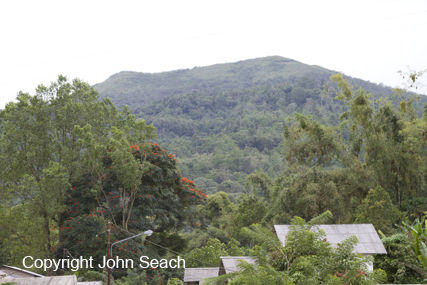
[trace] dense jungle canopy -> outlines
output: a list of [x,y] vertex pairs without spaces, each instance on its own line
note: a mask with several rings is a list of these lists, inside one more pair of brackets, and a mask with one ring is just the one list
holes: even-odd
[[[404,89],[394,89],[356,79],[318,67],[279,57],[268,58],[155,74],[122,72],[93,87],[78,79],[70,81],[63,76],[49,86],[39,85],[35,95],[19,92],[16,103],[11,102],[0,113],[0,158],[3,166],[0,170],[0,263],[21,267],[23,257],[29,255],[39,258],[61,258],[65,252],[75,256],[91,256],[100,261],[105,254],[107,243],[106,227],[112,223],[112,241],[124,239],[146,230],[154,230],[153,236],[134,239],[114,249],[114,254],[136,260],[143,253],[155,258],[169,258],[182,254],[192,267],[219,266],[219,256],[257,256],[259,265],[243,264],[241,273],[226,276],[234,280],[228,284],[259,284],[268,276],[270,284],[347,284],[373,284],[377,282],[421,282],[425,273],[427,254],[423,250],[425,226],[420,221],[427,212],[427,98]],[[355,240],[349,239],[341,251],[333,249],[320,233],[309,232],[310,227],[318,223],[372,223],[381,234],[389,255],[373,257],[376,272],[368,273],[364,264],[352,250]],[[182,284],[183,270],[149,269],[142,271],[113,270],[116,284]],[[271,232],[273,224],[295,224],[306,230],[294,230],[294,243],[282,246]],[[81,269],[78,274],[81,280],[105,280],[105,272]],[[421,73],[402,74],[416,85]],[[321,260],[328,260],[329,268],[321,267]],[[259,279],[248,279],[250,272],[255,272]],[[349,263],[336,262],[346,257]],[[221,284],[224,280],[220,278],[213,281]],[[43,274],[59,274],[50,271]]]

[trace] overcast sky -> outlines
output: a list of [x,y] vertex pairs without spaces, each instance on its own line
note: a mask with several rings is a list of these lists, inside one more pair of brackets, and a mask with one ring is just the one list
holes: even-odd
[[[351,76],[394,87],[402,85],[403,81],[398,75],[397,70],[407,71],[407,66],[415,70],[427,69],[427,0],[358,0],[353,1],[339,0],[314,1],[276,0],[251,1],[247,0],[171,0],[73,1],[1,1],[0,9],[0,110],[8,102],[14,100],[19,90],[32,94],[39,83],[47,85],[61,74],[73,78],[78,77],[92,85],[104,81],[110,76],[121,71],[158,72],[189,68],[275,55],[286,57],[311,65],[317,65],[344,73]],[[427,73],[421,81],[427,85]],[[427,88],[423,87],[422,93],[427,95]]]

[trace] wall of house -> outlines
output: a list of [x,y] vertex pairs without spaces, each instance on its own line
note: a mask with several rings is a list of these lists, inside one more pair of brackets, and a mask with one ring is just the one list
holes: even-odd
[[[368,271],[371,272],[374,270],[373,263],[374,262],[370,262],[366,263],[366,264],[368,268]],[[371,255],[363,255],[364,257],[367,256],[373,256]]]

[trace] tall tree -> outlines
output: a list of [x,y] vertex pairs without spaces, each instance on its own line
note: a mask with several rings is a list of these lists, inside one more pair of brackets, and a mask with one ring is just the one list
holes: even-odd
[[[320,197],[323,188],[319,183],[323,176],[324,185],[333,182],[334,186],[325,187],[330,191],[336,188],[344,204],[346,209],[355,209],[367,195],[369,190],[379,185],[388,192],[393,202],[399,209],[406,210],[411,202],[411,198],[423,197],[427,190],[426,177],[427,158],[425,133],[427,129],[426,122],[415,115],[411,100],[403,100],[397,108],[393,106],[391,102],[386,100],[376,102],[376,109],[370,100],[371,95],[360,89],[355,92],[341,74],[331,77],[333,81],[337,83],[342,92],[335,99],[343,101],[347,109],[341,116],[341,125],[337,127],[326,127],[310,117],[300,114],[296,114],[294,120],[284,128],[285,140],[284,155],[289,167],[288,172],[294,172],[301,176],[316,171],[316,167],[321,167],[322,175],[315,175],[317,183],[303,190],[298,190],[305,180],[294,179],[287,184],[286,188],[282,187],[278,189],[278,193],[294,193],[305,198],[306,201],[315,194]],[[289,181],[289,175],[277,181]],[[331,193],[326,195],[326,198],[336,197]],[[312,198],[310,207],[314,206]],[[291,202],[290,205],[297,205]]]
[[[25,246],[35,258],[49,258],[57,241],[60,215],[64,210],[64,198],[71,185],[83,172],[88,170],[86,151],[87,146],[81,143],[74,126],[86,126],[86,130],[92,133],[95,146],[107,145],[111,138],[112,126],[127,126],[131,124],[146,125],[143,121],[135,123],[135,118],[127,117],[126,112],[121,114],[108,98],[100,100],[98,93],[88,84],[78,79],[69,82],[65,76],[59,76],[57,81],[48,86],[39,85],[35,95],[19,92],[16,103],[10,102],[0,114],[0,159],[4,162],[0,172],[2,204],[5,216],[1,219],[2,232],[13,247],[18,243]],[[20,254],[10,250],[15,256],[16,263]]]

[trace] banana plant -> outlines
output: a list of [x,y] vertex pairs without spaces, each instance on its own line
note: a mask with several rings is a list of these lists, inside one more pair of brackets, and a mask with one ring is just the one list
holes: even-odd
[[[419,219],[416,219],[413,225],[409,225],[403,222],[402,222],[412,233],[414,237],[414,250],[416,255],[424,268],[427,268],[427,247],[424,241],[427,236],[427,222],[426,218],[427,216],[424,216],[420,222]],[[423,225],[425,225],[424,227],[423,229]]]

